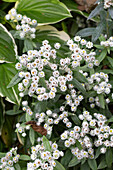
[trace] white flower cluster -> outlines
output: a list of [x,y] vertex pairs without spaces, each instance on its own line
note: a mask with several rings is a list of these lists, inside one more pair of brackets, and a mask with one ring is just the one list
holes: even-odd
[[104,8],[106,9],[111,7],[112,5],[113,7],[113,1],[111,0],[104,0]]
[[74,38],[74,42],[73,40],[68,40],[67,42],[67,46],[68,44],[70,51],[71,49],[72,55],[71,53],[71,58],[72,62],[71,60],[72,65],[71,63],[72,68],[75,68],[80,66],[80,62],[84,60],[85,61],[88,68],[93,68],[94,65],[97,66],[99,65],[98,59],[97,61],[95,58],[96,53],[94,52],[87,52],[89,51],[84,49],[84,48],[88,49],[86,48],[91,49],[93,47],[93,43],[89,41],[88,43],[87,41],[83,39],[82,40],[80,36],[75,36]]
[[100,44],[102,46],[109,47],[113,47],[113,37],[111,37],[106,41],[101,41]]
[[[113,147],[113,129],[108,126],[107,124],[107,120],[105,116],[101,114],[94,113],[94,116],[90,115],[88,111],[84,111],[83,114],[79,115],[79,118],[82,122],[81,128],[80,126],[75,126],[74,128],[64,132],[65,133],[61,134],[61,140],[65,140],[64,145],[69,148],[69,146],[73,154],[74,155],[78,158],[76,159],[90,158],[94,158],[94,152],[95,148],[93,147],[100,147],[100,151],[101,153],[105,153],[107,148],[109,147]],[[93,136],[93,138],[95,139],[91,140]]]
[[[90,107],[93,108],[96,106],[100,107],[99,97],[98,96],[96,97],[89,97]],[[107,104],[110,103],[110,99],[109,98],[105,98],[107,99],[105,100]]]
[[14,165],[15,164],[19,161],[19,159],[20,155],[18,154],[17,153],[17,147],[13,148],[10,150],[10,151],[6,153],[5,157],[2,157],[0,161],[0,169],[5,170],[15,170]]
[[35,19],[32,20],[26,16],[22,16],[21,14],[17,14],[17,12],[15,8],[12,8],[9,13],[9,14],[6,15],[6,20],[10,20],[16,22],[17,22],[16,29],[19,33],[20,38],[25,38],[23,37],[33,39],[35,38],[35,34],[36,30],[37,22]]
[[112,86],[109,82],[108,84],[109,79],[108,75],[102,72],[98,73],[92,74],[90,78],[88,78],[88,80],[90,85],[93,84],[93,90],[97,92],[97,94],[102,94],[100,93],[109,94],[110,92],[110,88],[111,90]]
[[16,126],[17,130],[16,128],[16,132],[20,133],[22,136],[22,137],[26,137],[26,130],[29,130],[30,129],[30,125],[28,125],[17,123]]
[[53,170],[56,165],[56,164],[55,160],[59,159],[59,157],[64,155],[63,152],[58,150],[58,145],[55,143],[50,142],[51,146],[51,151],[44,150],[46,149],[44,148],[43,143],[32,147],[31,150],[31,158],[32,162],[27,163],[27,170],[36,170],[34,169],[43,170],[41,169]]

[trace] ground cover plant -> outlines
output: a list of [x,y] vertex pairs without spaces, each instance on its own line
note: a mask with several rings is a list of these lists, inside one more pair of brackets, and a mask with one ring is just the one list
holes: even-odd
[[18,1],[14,0],[5,0],[0,2],[0,68],[0,169],[5,170],[40,170],[44,169],[51,170],[95,170],[99,169],[108,170],[112,170],[113,158],[113,103],[113,60],[112,56],[113,52],[113,4],[112,0],[100,0],[93,2],[86,1],[85,5],[83,1],[53,0],[22,0]]

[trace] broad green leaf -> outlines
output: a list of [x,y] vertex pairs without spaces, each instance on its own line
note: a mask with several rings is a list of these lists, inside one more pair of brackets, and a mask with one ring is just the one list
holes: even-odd
[[27,161],[31,160],[30,156],[26,155],[20,155],[20,158],[18,159]]
[[104,159],[103,158],[98,166],[98,169],[103,169],[107,167],[106,160]]
[[105,27],[105,25],[101,22],[95,29],[95,30],[92,35],[92,42],[95,42],[103,32],[103,31]]
[[113,67],[113,58],[107,56],[107,58],[112,67]]
[[24,42],[24,46],[23,53],[29,50],[33,50],[33,44],[32,40],[28,39],[25,39]]
[[55,165],[54,170],[65,170],[65,169],[62,164],[55,160],[56,164],[56,167]]
[[0,63],[7,62],[15,62],[17,53],[17,48],[14,40],[12,36],[5,27],[1,24],[0,25]]
[[106,160],[106,161],[108,168],[112,166],[113,158],[112,150],[111,149],[107,149],[105,156]]
[[97,170],[97,164],[95,159],[88,159],[88,163],[90,168],[93,170]]
[[4,98],[0,97],[0,134],[5,120],[4,121],[5,112],[6,114],[5,109],[5,105],[3,101],[3,99]]
[[26,15],[26,16],[31,18],[32,19],[36,19],[38,23],[43,24],[55,23],[60,21],[69,17],[71,17],[71,15],[69,11],[65,5],[58,0],[37,0],[39,1],[35,0],[21,0],[17,6],[17,10],[19,14],[20,12],[22,15]]
[[97,58],[99,62],[103,61],[107,54],[107,49],[106,49],[102,50],[102,51],[98,57]]
[[45,148],[46,149],[44,150],[51,151],[51,147],[48,139],[44,136],[43,137],[43,144]]
[[92,35],[94,32],[96,28],[92,27],[90,28],[85,28],[83,29],[76,33],[78,34],[75,35],[79,35],[83,37],[92,36]]
[[84,95],[86,95],[86,90],[83,86],[77,79],[72,79],[74,80],[69,83],[71,83],[75,86],[74,87],[81,91],[83,94]]
[[7,87],[8,88],[12,87],[21,81],[22,79],[23,78],[19,77],[18,72],[11,80]]
[[75,156],[70,162],[68,166],[69,167],[71,167],[75,166],[81,162],[82,161],[78,160]]
[[99,94],[98,97],[99,97],[99,101],[101,108],[105,109],[105,104],[104,95],[103,94]]
[[0,95],[6,97],[7,100],[11,102],[16,104],[20,104],[20,98],[18,94],[19,93],[18,91],[18,87],[17,85],[13,87],[9,88],[7,88],[7,86],[14,76],[15,74],[16,76],[17,72],[15,68],[15,64],[9,63],[3,63],[1,64],[0,65]]
[[35,132],[31,126],[29,133],[29,136],[31,144],[34,145],[35,141]]
[[102,12],[103,8],[103,4],[101,3],[98,5],[97,6],[90,14],[88,18],[88,20],[94,17],[100,13],[101,10]]

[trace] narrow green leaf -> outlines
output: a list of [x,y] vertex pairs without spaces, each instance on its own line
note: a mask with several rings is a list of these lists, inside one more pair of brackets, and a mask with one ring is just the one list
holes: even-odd
[[48,139],[44,136],[43,137],[43,142],[45,149],[45,150],[50,151],[51,151],[51,147]]
[[98,95],[101,108],[105,109],[105,104],[104,95],[102,94],[100,94]]
[[98,58],[97,56],[97,58],[99,62],[103,61],[107,54],[107,49],[103,49],[105,50],[102,50],[101,54],[100,54]]
[[75,86],[74,87],[81,91],[85,96],[86,94],[86,90],[82,85],[77,79],[72,79],[74,80],[69,83],[73,82],[71,83]]
[[30,127],[29,135],[30,141],[33,146],[35,142],[35,132],[32,127],[31,129]]
[[83,163],[85,164],[81,164],[80,169],[81,170],[90,170],[90,168],[87,162]]
[[97,170],[97,164],[95,159],[88,159],[88,163],[90,168],[93,170]]
[[79,33],[78,31],[76,35],[81,35],[79,36],[85,37],[90,36],[94,33],[95,29],[96,28],[92,27],[90,28],[85,28],[79,31]]
[[0,158],[5,157],[6,153],[4,153],[0,152]]
[[109,14],[113,20],[113,8],[111,7],[109,8],[108,9]]
[[20,110],[15,112],[14,110],[8,110],[7,112],[6,110],[6,115],[16,115],[22,113],[22,111]]
[[61,164],[66,167],[67,167],[67,166],[72,158],[73,155],[72,154],[70,150],[66,150],[65,154],[64,155],[61,159]]
[[113,67],[113,59],[112,58],[107,56],[107,58],[112,67]]
[[98,5],[97,6],[90,14],[88,18],[88,20],[94,17],[100,13],[101,10],[102,12],[103,8],[103,4],[101,3]]
[[106,152],[105,156],[107,165],[109,169],[112,165],[113,159],[112,150],[110,149],[109,148]]
[[98,164],[98,169],[103,169],[107,167],[106,160],[104,159],[102,160],[101,161],[99,165]]
[[56,167],[55,165],[54,170],[66,170],[63,166],[62,164],[55,160],[56,164]]
[[21,168],[19,164],[17,162],[14,166],[16,170],[21,170]]
[[30,156],[26,155],[20,155],[20,158],[18,159],[27,161],[31,160]]
[[22,80],[22,78],[18,76],[18,72],[11,80],[7,87],[8,88],[12,87],[18,83]]
[[71,167],[75,166],[81,162],[82,161],[78,160],[75,156],[70,162],[68,166],[69,167]]
[[31,116],[27,113],[26,114],[26,121],[30,121],[31,120]]
[[76,114],[74,115],[72,115],[71,118],[76,125],[80,125],[81,123],[81,122],[77,116]]

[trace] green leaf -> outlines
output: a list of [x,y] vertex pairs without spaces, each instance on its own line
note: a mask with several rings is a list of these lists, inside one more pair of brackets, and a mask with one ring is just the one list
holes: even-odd
[[101,146],[96,149],[95,159],[97,159],[101,153],[100,150]]
[[30,127],[29,135],[30,141],[33,146],[35,142],[35,132],[32,127],[31,129]]
[[14,110],[8,110],[7,112],[6,110],[6,115],[16,115],[22,113],[22,112],[23,111],[19,110],[15,112]]
[[75,166],[81,162],[82,161],[78,160],[75,156],[70,162],[68,166],[69,167],[71,167]]
[[17,48],[14,40],[12,36],[5,27],[1,24],[0,25],[0,61],[1,63],[6,62],[15,62],[17,53]]
[[109,169],[112,165],[113,158],[112,154],[112,150],[111,149],[107,149],[105,156],[107,165]]
[[51,147],[48,139],[44,136],[43,137],[43,144],[45,148],[46,149],[44,150],[51,151]]
[[19,164],[17,162],[14,166],[16,170],[21,170],[21,168]]
[[92,27],[90,28],[85,28],[83,29],[76,33],[78,34],[75,35],[79,35],[83,37],[92,36],[92,35],[94,32],[96,28]]
[[0,152],[0,158],[5,157],[6,153],[4,153]]
[[9,2],[15,2],[19,0],[4,0],[2,1]]
[[81,164],[80,170],[90,170],[90,168],[87,162],[83,163],[85,164]]
[[102,50],[101,54],[100,54],[98,58],[97,56],[97,58],[99,62],[103,61],[107,54],[107,49],[103,49],[105,50]]
[[95,159],[88,159],[88,163],[90,168],[93,170],[97,170],[97,164]]
[[8,89],[7,90],[7,86],[11,80],[17,72],[15,68],[15,64],[9,63],[2,63],[4,64],[0,64],[0,95],[6,97],[7,100],[11,102],[16,104],[20,104],[20,99],[19,94],[18,87],[17,85]]
[[4,117],[5,119],[5,112],[6,114],[5,109],[5,105],[3,101],[3,99],[4,98],[0,97],[0,134],[5,120]]
[[73,84],[75,88],[76,88],[80,91],[85,95],[86,95],[86,90],[82,85],[77,79],[73,79],[73,81],[69,82]]
[[107,167],[106,160],[104,159],[103,158],[98,166],[98,169],[103,169]]
[[60,21],[69,17],[71,17],[71,15],[69,11],[65,5],[58,0],[37,0],[39,1],[35,0],[21,0],[17,7],[17,11],[23,15],[27,15],[26,16],[31,18],[32,19],[36,19],[38,23],[45,24],[55,23]]
[[25,39],[24,42],[24,46],[23,53],[29,50],[33,50],[33,44],[32,40],[28,39]]
[[[72,0],[62,0],[63,3],[72,11],[76,12],[76,13],[81,15],[87,18],[88,18],[89,14],[86,12],[84,12],[78,9],[78,5]],[[91,21],[97,22],[100,20],[96,18],[94,18],[90,20],[93,20]]]
[[74,77],[79,81],[83,83],[84,81],[84,83],[88,83],[88,81],[85,76],[81,73],[77,71],[74,71]]
[[112,67],[113,67],[113,59],[112,58],[107,56],[107,58]]
[[20,155],[20,158],[18,159],[27,161],[31,160],[30,156],[26,155]]
[[55,165],[54,170],[65,170],[65,169],[62,164],[55,160],[56,164],[56,167]]
[[98,97],[99,97],[99,101],[101,108],[105,109],[105,104],[104,95],[103,94],[99,94]]
[[92,42],[95,42],[103,32],[103,31],[105,27],[105,25],[101,22],[96,28],[92,35]]
[[80,151],[81,150],[83,149],[83,148],[79,141],[77,139],[76,142],[77,149],[78,147]]
[[108,9],[109,14],[113,20],[113,8],[111,7],[109,8]]
[[101,10],[102,12],[103,8],[103,4],[101,3],[98,5],[97,6],[90,14],[88,18],[88,20],[94,17],[100,13]]
[[12,87],[21,81],[23,78],[19,77],[18,72],[11,80],[7,87],[8,88]]
[[26,121],[31,121],[31,117],[27,112],[26,115]]
[[81,125],[81,121],[79,119],[76,114],[74,115],[72,115],[71,118],[76,125]]
[[40,101],[42,102],[37,102],[35,106],[34,112],[38,113],[45,112],[47,108],[47,102],[45,101]]
[[107,121],[108,122],[113,122],[113,116]]
[[72,154],[70,150],[66,150],[66,152],[62,158],[61,159],[61,164],[65,166],[66,168],[72,158],[73,155]]

